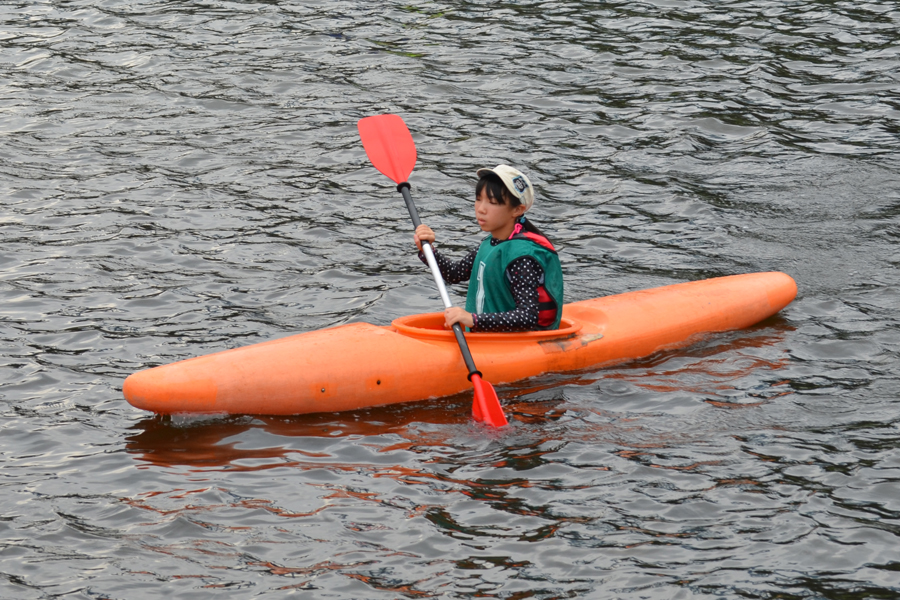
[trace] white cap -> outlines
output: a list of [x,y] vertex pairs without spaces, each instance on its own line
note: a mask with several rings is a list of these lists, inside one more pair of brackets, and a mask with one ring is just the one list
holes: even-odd
[[489,173],[494,173],[501,179],[510,193],[520,201],[527,211],[531,208],[534,202],[534,194],[533,187],[530,181],[523,173],[516,169],[507,165],[499,165],[493,168],[484,168],[480,169],[476,172],[476,176],[480,178]]

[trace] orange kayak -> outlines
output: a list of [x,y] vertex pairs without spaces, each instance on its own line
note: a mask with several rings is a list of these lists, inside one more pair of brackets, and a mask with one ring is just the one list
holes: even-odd
[[[442,312],[401,317],[386,327],[357,322],[203,356],[138,372],[126,378],[122,392],[129,403],[138,408],[162,414],[240,414],[283,415],[341,411],[448,396],[472,389],[453,332],[444,329]],[[550,372],[563,372],[613,365],[693,343],[702,335],[748,327],[778,312],[796,298],[796,282],[785,273],[771,272],[732,276],[673,285],[565,304],[559,330],[522,333],[471,333],[466,336],[475,361],[487,382],[499,385]]]

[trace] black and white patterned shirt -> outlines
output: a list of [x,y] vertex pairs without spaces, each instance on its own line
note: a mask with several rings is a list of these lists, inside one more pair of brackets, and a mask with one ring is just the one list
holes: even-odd
[[[538,326],[539,308],[538,286],[543,285],[544,277],[543,270],[535,258],[528,256],[523,256],[514,260],[507,266],[506,275],[517,308],[508,312],[473,314],[475,326],[470,330],[481,332],[507,332],[535,330]],[[454,262],[444,257],[435,249],[435,257],[443,278],[448,283],[452,284],[469,281],[477,252],[473,249],[460,261]],[[493,247],[506,240],[491,238],[490,242]],[[418,256],[422,261],[427,262],[421,251]]]

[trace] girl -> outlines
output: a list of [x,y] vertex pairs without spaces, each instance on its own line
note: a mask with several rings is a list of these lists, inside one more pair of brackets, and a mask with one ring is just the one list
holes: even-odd
[[[475,216],[481,229],[489,233],[477,250],[471,250],[460,262],[452,262],[435,251],[435,257],[443,277],[449,284],[469,280],[465,311],[457,306],[444,310],[447,328],[458,322],[475,332],[500,332],[557,329],[560,323],[563,294],[563,281],[560,263],[555,249],[549,240],[523,215],[534,203],[533,187],[527,177],[518,170],[506,165],[500,165],[492,169],[481,169],[475,174],[480,178],[476,187]],[[425,260],[421,250],[421,241],[435,242],[435,233],[423,223],[415,231],[414,240],[420,251],[419,258]]]

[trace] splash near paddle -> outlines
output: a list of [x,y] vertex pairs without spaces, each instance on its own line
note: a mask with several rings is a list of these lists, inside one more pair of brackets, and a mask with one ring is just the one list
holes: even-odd
[[[421,224],[416,207],[412,200],[408,180],[418,158],[414,141],[406,125],[398,115],[384,114],[361,119],[358,123],[358,131],[368,158],[375,168],[395,182],[403,197],[415,229]],[[483,380],[481,372],[477,370],[460,323],[455,323],[452,328],[468,371],[468,379],[472,382],[474,393],[472,413],[474,419],[499,428],[508,424],[495,390],[489,382]],[[422,249],[446,309],[452,305],[430,243],[422,242]]]

